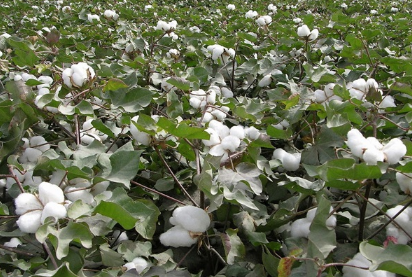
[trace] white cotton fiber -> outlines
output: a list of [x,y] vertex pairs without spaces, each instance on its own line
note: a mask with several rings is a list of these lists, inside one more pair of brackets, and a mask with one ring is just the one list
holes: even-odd
[[286,152],[283,157],[282,161],[282,165],[285,170],[290,171],[295,171],[299,169],[300,165],[301,158],[301,154],[299,153],[292,153],[294,154],[288,153]]
[[364,150],[368,148],[370,144],[369,143],[363,135],[361,134],[359,130],[355,129],[351,129],[348,133],[347,135],[348,139],[346,143],[347,145],[350,149],[353,155],[360,158],[362,157]]
[[15,211],[17,215],[20,215],[24,214],[29,211],[36,210],[41,210],[43,207],[41,203],[38,198],[34,195],[30,193],[21,193],[15,200],[16,211]]
[[281,161],[282,161],[284,156],[286,152],[286,151],[281,148],[277,148],[274,152],[272,156],[272,159],[277,159]]
[[39,150],[35,148],[27,147],[29,148],[26,148],[22,156],[20,157],[19,161],[21,162],[25,161],[30,162],[37,162],[38,158],[42,155],[42,152]]
[[210,147],[209,153],[210,155],[215,156],[223,156],[226,152],[226,151],[222,146],[221,144],[218,144],[216,145],[211,148]]
[[406,194],[411,194],[412,192],[412,173],[403,173],[397,172],[396,175],[396,181],[397,181],[399,185],[401,190]]
[[11,238],[9,242],[5,242],[4,245],[4,246],[14,248],[19,247],[17,246],[22,244],[22,242],[17,238]]
[[36,211],[28,212],[20,216],[19,218],[16,222],[19,228],[22,232],[29,233],[35,233],[40,226],[41,224],[41,219],[42,211],[40,210],[34,210]]
[[196,237],[192,238],[189,233],[190,232],[179,225],[176,225],[163,234],[161,234],[159,238],[161,243],[165,246],[178,247],[189,247],[196,243],[197,242],[197,238]]
[[298,219],[292,223],[290,228],[291,232],[291,236],[296,238],[301,237],[307,238],[310,232],[309,228],[310,230],[311,221],[310,221],[305,218],[301,218],[303,219]]
[[179,207],[174,210],[173,215],[170,219],[170,223],[174,225],[180,225],[185,229],[192,232],[205,232],[208,228],[210,224],[210,220],[209,216],[203,209],[193,206],[185,206],[183,207]]
[[[402,227],[408,234],[412,235],[412,227],[411,223],[412,215],[412,208],[408,207],[399,215],[393,220]],[[391,236],[395,238],[399,244],[407,244],[410,240],[409,236],[403,231],[397,228],[394,224],[390,223],[386,228],[386,235]],[[405,207],[401,205],[396,206],[387,210],[386,213],[389,217],[394,218],[397,213]]]
[[395,164],[399,162],[402,157],[406,154],[407,150],[406,146],[404,144],[401,140],[397,138],[393,138],[384,146],[382,151],[383,151],[386,157],[386,161],[390,164]]
[[362,157],[366,164],[371,165],[376,165],[378,161],[383,162],[385,158],[385,157],[384,153],[380,150],[379,150],[372,146],[365,150]]
[[211,120],[209,123],[209,128],[211,128],[215,130],[221,139],[229,135],[230,133],[230,129],[225,125],[221,122],[216,120]]
[[246,134],[245,133],[245,128],[242,126],[234,126],[230,128],[230,135],[237,137],[241,140],[243,140],[244,139]]
[[54,202],[48,202],[44,207],[41,217],[41,223],[43,224],[45,220],[49,217],[53,217],[55,222],[59,219],[66,217],[67,213],[67,212],[66,208],[62,205]]
[[43,204],[44,205],[50,202],[61,203],[63,203],[65,199],[64,194],[61,188],[56,185],[46,182],[42,182],[39,186],[39,198],[40,200]]
[[[348,265],[353,265],[351,266],[343,266],[342,270],[343,274],[343,277],[393,277],[397,276],[393,273],[388,272],[379,270],[375,271],[370,271],[367,269],[360,269],[363,268],[369,268],[371,264],[371,262],[367,259],[360,253],[357,253],[351,260],[346,263]],[[355,267],[352,266],[357,266]]]
[[227,150],[231,152],[236,152],[236,150],[240,145],[240,140],[238,137],[231,135],[224,137],[221,142],[221,145],[224,150]]
[[255,140],[259,138],[261,134],[259,130],[256,128],[252,126],[253,127],[249,127],[245,128],[245,133],[247,138],[249,138],[251,140]]

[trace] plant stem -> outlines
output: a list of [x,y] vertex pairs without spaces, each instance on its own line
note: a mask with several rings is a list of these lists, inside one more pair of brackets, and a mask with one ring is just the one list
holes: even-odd
[[163,156],[160,152],[158,148],[159,147],[155,147],[155,150],[159,157],[162,161],[164,165],[167,169],[176,183],[180,188],[187,198],[197,207],[199,207],[199,206],[196,202],[190,195],[180,182],[167,163]]
[[47,254],[51,261],[55,269],[59,268],[58,267],[57,263],[53,255],[52,254],[50,249],[47,243],[48,242],[45,242],[41,245],[43,245],[43,248]]
[[368,200],[371,189],[373,182],[373,180],[367,180],[366,183],[366,187],[364,197],[361,197],[365,199],[364,200],[361,207],[360,208],[360,219],[359,224],[358,241],[362,241],[363,239],[365,224],[365,219],[367,206],[369,201]]
[[185,203],[179,200],[168,195],[162,193],[154,189],[150,188],[132,180],[129,182],[144,189],[157,194],[163,197],[178,203],[183,205],[187,205]]

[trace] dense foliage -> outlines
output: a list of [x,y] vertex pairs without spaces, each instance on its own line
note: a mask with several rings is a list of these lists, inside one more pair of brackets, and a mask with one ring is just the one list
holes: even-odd
[[144,4],[139,1],[55,0],[37,1],[3,0],[0,12],[0,183],[0,273],[4,276],[348,276],[412,276],[411,239],[412,148],[410,127],[412,120],[412,4],[408,1],[324,1],[320,0],[267,2],[263,1],[154,1]]

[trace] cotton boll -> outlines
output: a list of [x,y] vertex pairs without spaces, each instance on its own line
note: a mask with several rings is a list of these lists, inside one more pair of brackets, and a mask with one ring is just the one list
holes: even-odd
[[221,145],[224,150],[227,150],[231,152],[235,152],[236,150],[240,145],[240,140],[238,137],[231,135],[224,137],[221,142]]
[[[397,241],[397,243],[401,244],[405,244],[409,242],[410,240],[409,236],[403,231],[397,228],[394,224],[390,223],[386,228],[386,235],[394,237]],[[412,226],[410,225],[412,209],[410,208],[406,208],[405,210],[394,219],[394,221],[402,227],[408,234],[412,234]],[[386,213],[389,217],[394,218],[396,214],[400,212],[404,207],[405,206],[400,205],[399,205],[387,210]]]
[[379,108],[382,109],[384,109],[392,107],[396,107],[395,101],[393,97],[389,95],[387,95],[381,100],[383,101],[379,104]]
[[22,158],[22,161],[27,160],[29,162],[37,162],[38,158],[42,155],[42,152],[40,150],[33,148],[29,148],[31,147],[27,148],[26,148],[21,158]]
[[100,21],[100,17],[98,15],[92,14],[87,14],[88,21],[92,23],[95,21]]
[[298,26],[297,32],[298,36],[303,37],[308,37],[310,34],[310,30],[307,25],[303,25],[299,27]]
[[283,160],[283,158],[287,152],[284,150],[280,148],[277,148],[274,152],[272,156],[272,159],[277,159],[281,161]]
[[140,257],[139,257],[132,259],[132,262],[127,263],[122,267],[126,267],[127,270],[134,269],[140,274],[141,273],[149,266],[148,262],[144,259]]
[[202,209],[194,206],[185,206],[183,207],[179,207],[174,210],[171,219],[170,217],[170,222],[174,225],[180,225],[185,229],[192,232],[205,232],[208,228],[210,224],[210,218],[208,214]]
[[364,78],[360,78],[354,81],[350,84],[348,84],[349,87],[360,91],[364,93],[368,92],[367,91],[368,86],[369,87],[367,83]]
[[245,135],[245,130],[243,126],[234,126],[230,128],[230,135],[237,137],[241,140],[244,139],[246,134]]
[[8,247],[15,248],[22,244],[22,242],[17,238],[11,238],[9,242],[5,242],[4,245],[4,246]]
[[80,189],[79,191],[79,187],[76,187],[70,186],[65,189],[65,194],[67,198],[68,199],[73,202],[80,200],[85,203],[90,204],[94,202],[94,198],[92,194],[90,193],[90,189]]
[[44,205],[50,202],[61,203],[63,203],[65,199],[64,194],[61,188],[56,185],[48,183],[49,182],[42,182],[39,186],[39,198],[40,200],[43,204]]
[[352,154],[356,156],[357,157],[362,157],[364,150],[368,148],[369,147],[369,143],[366,139],[360,132],[360,131],[356,129],[353,129],[349,131],[347,135],[348,139],[346,143],[352,152]]
[[225,49],[223,46],[219,45],[211,45],[207,47],[207,50],[212,53],[212,58],[215,62],[218,58],[220,58],[223,53],[224,53]]
[[207,123],[214,119],[212,114],[210,112],[206,112],[206,114],[205,112],[202,118],[202,123]]
[[231,4],[228,4],[227,7],[228,10],[235,10],[235,5]]
[[[364,257],[361,253],[357,253],[351,260],[346,263],[348,265],[352,265],[350,266],[343,266],[342,270],[343,274],[343,277],[374,277],[374,275],[368,270],[362,269],[360,268],[368,268],[371,264],[371,262]],[[356,266],[357,267],[352,267],[352,266]]]
[[70,88],[72,88],[71,76],[73,75],[73,70],[70,68],[66,68],[62,73],[62,75],[63,81],[66,86]]
[[218,109],[214,109],[214,110],[210,112],[217,120],[222,121],[226,118],[226,113]]
[[411,194],[412,192],[412,173],[403,173],[397,172],[396,175],[396,180],[399,185],[401,190],[406,194]]
[[379,150],[374,147],[369,147],[369,148],[365,150],[363,155],[362,157],[366,164],[371,165],[376,165],[378,161],[383,162],[385,158],[384,153],[380,150]]
[[319,103],[325,102],[327,99],[327,97],[325,91],[318,89],[314,91],[315,99],[316,102]]
[[259,14],[255,11],[249,10],[245,15],[246,18],[253,18],[257,16]]
[[225,87],[222,87],[221,90],[223,97],[228,98],[233,98],[234,94],[233,93],[231,90]]
[[36,196],[30,193],[22,193],[18,195],[18,197],[14,200],[15,202],[16,209],[15,211],[17,215],[21,215],[24,214],[29,211],[35,210],[39,210],[43,209],[43,206],[39,200]]
[[25,82],[31,79],[33,80],[37,80],[37,79],[34,75],[26,73],[24,73],[20,76],[22,76],[22,80]]
[[45,220],[49,217],[53,217],[55,222],[59,219],[66,217],[67,213],[67,212],[66,208],[62,205],[57,203],[52,202],[48,202],[44,207],[41,217],[41,223],[43,224]]
[[41,151],[44,152],[50,149],[50,144],[41,136],[34,136],[30,138],[30,146],[33,147],[37,147],[35,148]]
[[399,162],[402,157],[406,154],[407,150],[406,146],[404,144],[401,140],[397,138],[394,138],[389,141],[389,143],[384,146],[382,151],[384,152],[386,158],[384,159],[390,164],[395,164]]
[[49,76],[40,76],[38,79],[38,81],[42,82],[44,84],[38,85],[37,84],[37,89],[45,88],[49,88],[52,83],[53,83],[53,79]]
[[20,216],[16,223],[21,231],[27,233],[34,233],[37,231],[41,224],[41,219],[42,211],[40,210],[34,210],[36,211],[28,212]]
[[220,138],[218,134],[215,130],[211,128],[206,128],[208,129],[204,130],[210,134],[210,136],[209,140],[202,140],[203,144],[206,146],[213,146],[219,144],[220,144]]
[[309,41],[312,41],[316,40],[319,35],[319,33],[318,29],[313,29],[310,33],[309,37],[308,38]]
[[261,134],[259,130],[252,126],[253,127],[249,127],[245,128],[245,132],[246,136],[247,137],[251,140],[255,140],[259,138]]
[[215,130],[218,134],[221,139],[229,135],[230,133],[230,129],[225,125],[221,122],[216,120],[211,120],[209,123],[209,128],[211,128]]
[[301,218],[303,219],[298,219],[292,223],[290,228],[291,232],[291,237],[293,237],[297,238],[302,237],[307,238],[310,232],[310,229],[311,221],[309,221],[305,218]]
[[292,154],[286,152],[283,157],[282,161],[282,165],[285,170],[290,171],[294,171],[298,170],[300,165],[301,155],[300,153],[296,153]]
[[226,151],[221,144],[218,144],[216,145],[211,148],[210,147],[209,153],[210,155],[215,156],[223,156],[226,152]]
[[[147,133],[141,131],[137,129],[137,127],[131,121],[130,128],[130,132],[132,135],[132,136],[137,142],[146,146],[149,146],[151,142],[151,136]],[[137,121],[138,116],[137,116],[133,118],[132,117],[132,121]]]
[[189,247],[196,243],[197,242],[197,238],[195,237],[191,237],[190,232],[182,227],[183,226],[178,225],[173,227],[166,232],[162,234],[161,234],[159,238],[161,243],[165,246],[178,247]]

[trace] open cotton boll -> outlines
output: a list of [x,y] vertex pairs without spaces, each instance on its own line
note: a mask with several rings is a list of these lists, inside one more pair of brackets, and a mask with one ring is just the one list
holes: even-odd
[[67,69],[63,70],[62,75],[63,81],[66,86],[70,88],[72,88],[71,77],[73,74],[73,70],[70,68],[65,68]]
[[225,125],[221,122],[216,120],[211,120],[209,123],[209,128],[211,128],[215,130],[221,139],[229,135],[230,133],[230,129]]
[[360,158],[363,154],[365,148],[366,150],[369,146],[369,142],[366,139],[360,132],[359,130],[355,129],[351,129],[348,133],[347,135],[348,139],[346,143],[347,145],[350,149],[353,155]]
[[393,97],[389,95],[386,95],[382,100],[380,104],[379,103],[379,108],[382,109],[390,108],[391,107],[396,107],[395,101]]
[[264,15],[266,16],[262,16],[255,20],[257,21],[255,21],[259,26],[263,26],[261,27],[268,25],[272,22],[272,18],[268,15]]
[[219,144],[220,144],[220,138],[218,134],[215,130],[211,128],[206,128],[208,129],[204,130],[210,134],[210,136],[209,140],[202,140],[203,144],[206,146],[213,146]]
[[225,150],[221,144],[218,144],[216,145],[211,148],[210,147],[209,153],[210,155],[215,156],[223,156],[226,152],[226,148]]
[[53,79],[49,76],[40,76],[38,79],[38,81],[42,82],[44,84],[38,85],[37,84],[37,89],[45,88],[49,88],[52,83],[53,83]]
[[272,159],[277,159],[281,161],[282,161],[285,154],[286,153],[287,153],[286,151],[281,148],[277,148],[277,150],[276,148],[272,156]]
[[180,225],[185,229],[192,232],[205,232],[208,228],[210,224],[210,218],[206,211],[200,208],[193,206],[182,206],[184,207],[179,207],[174,210],[171,218],[170,219],[170,223],[174,225]]
[[285,152],[283,157],[282,160],[282,165],[285,170],[290,171],[295,171],[299,169],[300,165],[301,158],[301,154],[299,153],[293,153],[293,154]]
[[39,199],[34,195],[30,193],[22,193],[17,196],[18,197],[14,200],[15,202],[16,209],[15,211],[17,215],[21,215],[33,210],[39,210],[43,209],[43,206]]
[[18,159],[20,163],[36,162],[38,159],[42,154],[43,153],[39,150],[34,148],[29,148],[26,148],[23,153]]
[[299,27],[298,26],[297,32],[298,36],[303,37],[308,37],[310,34],[310,30],[308,26],[304,24],[305,25],[303,25]]
[[303,219],[298,219],[291,224],[290,228],[291,232],[291,236],[297,238],[302,237],[307,238],[310,232],[310,229],[311,221],[305,218],[301,218]]
[[[397,243],[402,244],[407,244],[411,240],[407,234],[403,231],[397,228],[394,224],[390,223],[386,228],[386,235],[395,238]],[[407,233],[412,235],[412,227],[410,222],[412,213],[412,208],[408,207],[400,214],[393,220],[402,227]],[[405,206],[398,205],[388,210],[387,209],[386,213],[389,217],[394,218],[396,214],[400,212]]]
[[[141,131],[137,129],[137,127],[131,121],[130,126],[130,132],[132,135],[132,136],[137,142],[146,146],[149,146],[151,142],[151,136],[147,133]],[[139,116],[136,116],[132,118],[132,121],[136,122],[137,121]]]
[[17,238],[11,238],[10,241],[4,243],[4,246],[8,247],[15,248],[22,244],[22,242]]
[[311,41],[313,41],[317,39],[319,35],[319,33],[318,29],[313,29],[310,33],[309,37],[308,35],[308,40]]
[[43,152],[44,152],[50,149],[50,144],[43,138],[45,137],[39,136],[34,136],[30,138],[29,142],[31,147],[34,147],[39,150]]
[[383,162],[385,158],[385,157],[384,153],[380,150],[372,146],[365,150],[364,153],[362,157],[366,164],[371,165],[376,165],[378,161]]
[[56,222],[58,219],[65,218],[67,214],[67,211],[65,207],[61,204],[56,203],[52,202],[48,202],[44,207],[41,217],[41,223],[43,224],[45,220],[49,217],[50,217],[54,218],[54,222]]
[[235,10],[235,5],[231,4],[228,4],[227,7],[228,10]]
[[327,96],[324,90],[323,90],[318,89],[314,91],[315,101],[315,102],[320,103],[325,102],[327,100]]
[[88,21],[92,23],[94,21],[100,21],[100,17],[98,15],[94,14],[87,14]]
[[217,120],[222,121],[226,118],[226,113],[218,109],[214,109],[209,113],[214,116]]
[[180,225],[176,225],[167,231],[165,233],[161,234],[159,238],[161,243],[165,246],[178,247],[189,247],[196,243],[197,242],[197,238],[190,235],[189,231],[185,229],[181,226]]
[[259,138],[261,134],[259,130],[256,128],[252,126],[253,127],[246,127],[245,129],[245,133],[246,137],[250,139],[251,140],[255,140]]
[[412,173],[405,173],[397,172],[396,175],[396,180],[399,185],[401,190],[406,194],[411,194],[412,192]]
[[221,89],[222,95],[223,97],[228,98],[233,98],[234,95],[232,91],[229,89],[225,87],[222,87]]
[[144,259],[140,257],[137,257],[133,259],[132,262],[126,263],[124,266],[127,270],[134,269],[140,274],[141,273],[149,266],[148,262]]
[[248,10],[250,11],[246,12],[245,17],[248,18],[253,18],[259,15],[258,14],[256,11]]
[[397,138],[393,138],[384,146],[382,150],[385,155],[385,160],[390,164],[395,164],[399,162],[402,157],[406,154],[407,150],[406,146],[404,144],[401,140]]
[[246,134],[245,133],[245,128],[242,126],[234,126],[230,128],[230,135],[233,136],[237,137],[241,140],[244,139]]
[[34,210],[36,211],[28,212],[20,216],[16,223],[21,231],[27,233],[34,233],[37,231],[41,224],[41,220],[42,212],[41,210]]
[[223,46],[215,44],[216,45],[211,45],[207,47],[207,50],[212,54],[212,58],[215,62],[218,58],[220,58],[223,53],[225,50],[225,48]]
[[50,202],[61,203],[63,203],[65,199],[64,194],[61,188],[56,185],[46,182],[42,182],[39,186],[39,198],[40,200],[43,204],[44,205]]
[[231,152],[235,152],[238,147],[240,146],[240,142],[241,142],[239,138],[235,136],[231,135],[224,137],[221,142],[221,145],[224,150],[227,150]]

